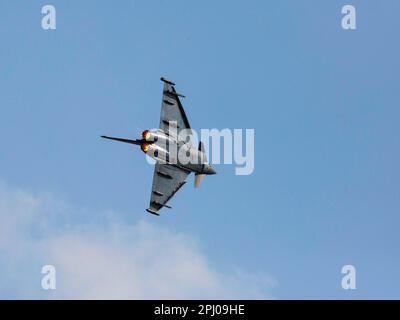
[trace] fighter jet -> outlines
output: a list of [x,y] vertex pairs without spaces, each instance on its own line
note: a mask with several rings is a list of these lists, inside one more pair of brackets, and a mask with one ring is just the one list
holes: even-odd
[[146,211],[155,215],[159,215],[158,211],[163,208],[172,208],[167,204],[186,182],[187,176],[191,173],[195,173],[194,186],[198,187],[205,176],[216,174],[215,168],[208,164],[203,142],[199,142],[198,148],[192,145],[190,137],[191,128],[180,99],[183,95],[177,93],[173,82],[162,77],[163,87],[162,103],[160,121],[158,129],[148,130],[143,131],[141,139],[134,140],[104,136],[100,137],[108,139],[140,146],[141,150],[156,161],[154,170],[152,187],[150,199],[150,204]]

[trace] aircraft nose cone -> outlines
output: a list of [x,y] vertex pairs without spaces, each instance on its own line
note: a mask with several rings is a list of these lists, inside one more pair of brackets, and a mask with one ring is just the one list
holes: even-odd
[[209,171],[207,173],[211,175],[216,174],[217,173],[215,169],[213,167],[209,166],[207,171]]

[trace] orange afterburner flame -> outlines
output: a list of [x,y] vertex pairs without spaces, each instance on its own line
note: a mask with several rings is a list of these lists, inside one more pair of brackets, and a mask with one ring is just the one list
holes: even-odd
[[150,139],[151,135],[151,134],[148,130],[144,130],[146,131],[143,131],[142,135],[143,139],[148,140]]
[[141,144],[141,148],[143,152],[147,153],[150,147],[150,144],[146,143],[142,143],[144,144]]

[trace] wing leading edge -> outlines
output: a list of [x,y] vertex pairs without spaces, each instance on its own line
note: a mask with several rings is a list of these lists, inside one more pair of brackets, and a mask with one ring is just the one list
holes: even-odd
[[145,209],[150,213],[158,215],[160,214],[156,213],[163,207],[171,208],[166,204],[175,194],[186,182],[184,181],[190,172],[178,168],[171,165],[165,164],[156,163],[154,171],[152,187],[152,191],[150,201],[150,205],[148,209]]
[[161,77],[161,79],[164,83],[163,89],[162,104],[160,119],[160,129],[166,132],[170,132],[168,130],[176,124],[177,133],[179,134],[180,130],[185,129],[190,129],[190,125],[179,97],[185,97],[175,91],[174,83]]

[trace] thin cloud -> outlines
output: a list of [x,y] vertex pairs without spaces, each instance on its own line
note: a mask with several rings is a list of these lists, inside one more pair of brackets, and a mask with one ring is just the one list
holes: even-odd
[[[276,286],[276,281],[267,275],[254,275],[239,270],[221,271],[212,266],[193,238],[187,235],[175,233],[143,220],[131,225],[118,221],[111,212],[92,212],[75,208],[65,202],[49,195],[37,195],[0,184],[0,283],[0,298],[13,298],[116,299],[252,299],[271,298],[271,289]],[[41,265],[51,264],[56,267],[57,289],[53,291],[46,291],[41,288]],[[74,223],[74,219],[82,214],[97,218],[89,222]]]

